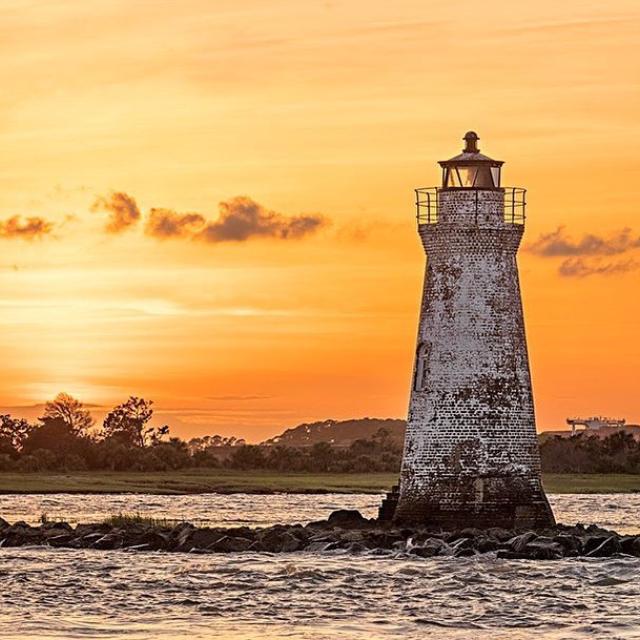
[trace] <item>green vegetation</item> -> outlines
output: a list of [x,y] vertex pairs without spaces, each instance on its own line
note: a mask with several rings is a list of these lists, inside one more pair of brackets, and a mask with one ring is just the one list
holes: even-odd
[[[61,394],[45,404],[42,416],[34,423],[7,415],[0,415],[0,493],[144,493],[167,494],[209,493],[327,493],[383,492],[397,482],[402,456],[403,421],[367,419],[338,422],[332,420],[302,425],[259,445],[250,445],[235,437],[203,436],[186,441],[169,435],[169,426],[151,427],[153,402],[133,396],[110,411],[100,426],[95,425],[92,416],[80,401],[66,394]],[[541,463],[547,490],[552,493],[640,492],[640,442],[629,433],[617,432],[603,439],[584,432],[571,437],[544,437],[540,444]]]
[[552,474],[544,473],[543,480],[545,490],[550,494],[561,493],[594,494],[599,493],[640,493],[640,475],[636,474]]
[[[134,472],[162,472],[192,469],[228,469],[272,472],[339,473],[397,472],[400,467],[402,452],[402,439],[384,427],[371,431],[380,424],[392,426],[397,432],[402,421],[384,421],[367,419],[339,424],[342,432],[350,428],[354,435],[369,434],[369,438],[357,438],[342,446],[334,446],[315,437],[307,445],[287,446],[274,441],[257,445],[247,445],[244,440],[233,437],[209,436],[194,438],[188,441],[169,436],[170,426],[150,427],[153,415],[152,402],[133,396],[107,413],[101,426],[95,425],[92,416],[80,401],[66,394],[59,394],[55,399],[45,404],[43,415],[33,424],[10,415],[0,415],[0,472],[52,472],[57,473],[91,471]],[[326,435],[337,425],[332,421],[304,426],[303,433],[321,431]],[[292,432],[299,432],[295,428],[283,436],[284,441],[297,441]]]
[[[193,469],[181,471],[161,472],[86,472],[64,473],[0,473],[0,493],[140,493],[163,494],[228,493],[250,493],[377,493],[385,491],[397,482],[398,476],[394,473],[284,473],[256,471],[244,472],[222,469]],[[640,492],[640,475],[624,474],[544,474],[545,487],[549,493],[617,493]]]
[[161,472],[85,472],[63,473],[0,473],[0,493],[141,493],[164,494],[225,493],[272,493],[276,492],[293,493],[376,493],[386,490],[397,481],[397,474],[374,473],[370,474],[319,474],[263,472],[243,472],[221,469],[192,469],[183,471]]

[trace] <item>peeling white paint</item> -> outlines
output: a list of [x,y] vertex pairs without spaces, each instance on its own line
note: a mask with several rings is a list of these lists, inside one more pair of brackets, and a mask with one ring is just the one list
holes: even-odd
[[493,519],[507,525],[519,522],[549,523],[554,521],[540,482],[540,463],[516,256],[524,227],[504,222],[504,196],[501,190],[440,190],[438,223],[419,225],[419,232],[428,258],[422,302],[401,479],[396,517],[434,522],[461,522],[473,511],[471,527]]

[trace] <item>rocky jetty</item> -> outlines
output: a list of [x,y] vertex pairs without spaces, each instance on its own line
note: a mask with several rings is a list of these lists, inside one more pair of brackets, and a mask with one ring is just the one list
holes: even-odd
[[621,554],[640,557],[640,535],[621,535],[594,525],[556,526],[542,531],[518,531],[495,528],[483,530],[471,528],[448,532],[416,527],[399,527],[364,518],[358,511],[339,510],[332,513],[328,519],[303,525],[277,525],[266,528],[219,528],[197,527],[187,522],[171,525],[133,518],[120,523],[79,524],[74,527],[65,522],[47,522],[35,527],[23,522],[11,524],[0,518],[0,547],[14,547],[32,545],[86,549],[207,553],[263,552],[275,553],[292,552],[328,552],[389,554],[424,557],[463,557],[488,554],[507,559],[552,560],[570,557],[608,557]]

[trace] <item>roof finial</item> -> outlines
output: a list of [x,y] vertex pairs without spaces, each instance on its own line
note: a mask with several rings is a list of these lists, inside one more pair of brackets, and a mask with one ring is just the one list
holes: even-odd
[[478,153],[479,151],[477,146],[477,142],[479,139],[478,135],[473,131],[468,131],[465,135],[463,139],[465,142],[465,147],[463,150],[464,153]]

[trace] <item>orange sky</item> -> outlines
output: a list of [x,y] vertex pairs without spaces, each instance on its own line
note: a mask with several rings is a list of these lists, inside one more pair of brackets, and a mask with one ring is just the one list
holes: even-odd
[[[64,390],[98,406],[121,402],[131,393],[151,398],[179,435],[218,433],[261,439],[307,419],[405,415],[424,258],[415,228],[412,188],[438,184],[437,161],[458,153],[465,130],[479,131],[482,151],[506,161],[503,183],[528,188],[527,246],[563,225],[563,233],[520,255],[520,265],[539,429],[556,428],[571,414],[609,414],[640,423],[638,367],[640,360],[640,226],[638,222],[640,74],[640,7],[636,0],[506,2],[359,1],[227,0],[137,1],[125,0],[9,0],[0,6],[0,150],[0,406],[12,408],[41,402]],[[220,201],[234,214],[240,197],[269,227],[234,241],[217,219]],[[146,227],[151,207],[169,210],[161,219],[174,222],[187,212],[203,216],[178,237],[159,237]],[[127,194],[138,206],[119,210],[134,217],[117,232],[107,230],[112,192]],[[293,217],[313,225],[306,233],[292,231]],[[38,217],[44,227],[29,226],[27,217]]]

